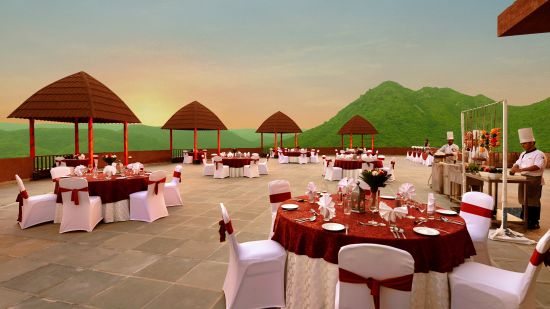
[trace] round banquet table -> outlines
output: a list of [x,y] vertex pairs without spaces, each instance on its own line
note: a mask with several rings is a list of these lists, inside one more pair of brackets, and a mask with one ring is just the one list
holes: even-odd
[[[97,196],[101,197],[103,216],[103,221],[107,223],[112,222],[129,220],[129,195],[136,192],[147,190],[148,182],[148,175],[140,175],[123,177],[116,175],[107,180],[104,174],[100,173],[96,179],[91,176],[85,176],[88,182],[89,196]],[[62,200],[61,193],[57,191],[58,181],[56,181],[56,186],[57,202],[56,213],[54,223],[60,223],[62,215]]]
[[338,167],[342,168],[342,176],[350,178],[357,179],[362,170],[362,164],[365,162],[361,160],[345,159],[336,159],[334,162],[334,167]]
[[[287,151],[282,153],[284,154],[284,155],[289,157],[289,163],[299,163],[299,157],[303,154],[299,151]],[[306,153],[303,153],[308,157],[312,156],[310,151],[306,151]]]
[[[430,220],[420,226],[433,227],[449,232],[441,232],[439,236],[425,236],[413,232],[414,220],[406,218],[398,219],[396,224],[405,230],[406,239],[395,239],[388,227],[358,225],[358,221],[365,222],[372,220],[383,222],[379,215],[368,212],[364,214],[352,213],[347,219],[349,226],[348,233],[327,231],[322,228],[323,220],[319,216],[314,222],[298,223],[293,219],[311,216],[310,208],[317,209],[318,205],[292,200],[288,200],[282,203],[297,204],[300,209],[293,211],[285,211],[279,208],[275,222],[273,240],[277,241],[288,251],[286,280],[286,300],[287,308],[326,308],[334,306],[335,288],[338,278],[338,253],[340,248],[348,244],[363,243],[374,243],[392,246],[409,252],[415,260],[415,270],[411,302],[411,308],[448,308],[450,303],[447,277],[447,273],[470,257],[476,254],[471,238],[465,226],[443,222],[439,220]],[[330,221],[344,224],[343,208],[336,205],[336,217]],[[423,215],[414,208],[409,208],[409,214],[416,217]],[[395,201],[381,199],[385,203],[392,207]],[[461,217],[454,216],[453,219],[464,222]],[[442,216],[436,213],[436,219]]]
[[250,164],[251,159],[250,157],[244,158],[246,157],[238,157],[228,158],[226,157],[222,159],[222,164],[225,165],[229,166],[229,171],[230,177],[242,177],[243,175],[243,167]]

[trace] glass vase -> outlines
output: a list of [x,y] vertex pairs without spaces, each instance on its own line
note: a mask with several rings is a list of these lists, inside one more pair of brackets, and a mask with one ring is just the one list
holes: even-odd
[[374,190],[370,189],[372,190],[371,199],[370,207],[371,212],[376,213],[379,211],[379,207],[380,193],[378,190]]

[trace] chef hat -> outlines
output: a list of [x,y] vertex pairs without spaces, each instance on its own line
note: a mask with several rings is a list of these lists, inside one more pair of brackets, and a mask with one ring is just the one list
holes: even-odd
[[453,131],[448,131],[447,134],[447,140],[454,140],[454,136]]
[[518,129],[518,132],[520,143],[532,142],[536,141],[535,140],[533,133],[532,128],[520,128],[522,129]]

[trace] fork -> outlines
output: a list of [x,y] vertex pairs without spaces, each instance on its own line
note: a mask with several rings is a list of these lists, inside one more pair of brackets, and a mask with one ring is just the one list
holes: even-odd
[[393,226],[390,226],[390,230],[392,233],[395,239],[396,237],[396,239],[401,237],[397,236],[399,235],[395,233],[394,228]]

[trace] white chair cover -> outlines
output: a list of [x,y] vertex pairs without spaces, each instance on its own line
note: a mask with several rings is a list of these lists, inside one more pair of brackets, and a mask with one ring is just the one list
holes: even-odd
[[489,230],[491,223],[492,213],[494,206],[494,201],[492,196],[481,192],[466,192],[462,198],[460,216],[465,220],[467,229],[472,239],[477,254],[473,257],[474,261],[488,265],[492,264],[489,256],[487,242]]
[[339,180],[343,179],[343,173],[342,168],[338,167],[334,167],[334,162],[330,161],[327,160],[327,166],[325,171],[325,175],[324,179],[332,181]]
[[[98,223],[103,219],[101,198],[97,196],[89,196],[88,189],[88,183],[86,179],[78,178],[62,178],[59,182],[59,189],[61,193],[63,204],[62,216],[60,226],[59,233],[63,233],[71,231],[82,230],[89,232],[91,232]],[[65,190],[70,190],[66,192],[62,192]]]
[[483,264],[474,262],[469,262],[462,264],[454,269],[449,275],[449,281],[451,293],[451,309],[474,308],[500,309],[517,308],[536,308],[535,295],[536,279],[541,268],[544,264],[543,257],[549,255],[550,241],[550,230],[548,230],[539,241],[524,272],[520,273],[501,269]]
[[213,176],[215,170],[214,163],[209,163],[207,162],[207,158],[203,156],[202,160],[203,164],[203,175],[206,176]]
[[[164,195],[166,175],[165,171],[155,171],[149,175],[149,182],[147,191],[141,191],[130,194],[130,220],[152,222],[160,218],[168,216]],[[155,187],[157,188],[157,192],[155,192]]]
[[301,149],[300,151],[300,155],[298,159],[298,163],[301,164],[307,164],[309,160],[308,161],[307,152],[305,149]]
[[271,155],[267,154],[266,159],[264,162],[259,162],[258,165],[258,170],[260,175],[267,175],[269,172],[267,164],[268,164],[270,156]]
[[181,194],[179,189],[179,185],[181,182],[181,177],[182,165],[177,165],[174,169],[173,176],[171,182],[165,184],[164,191],[164,197],[166,206],[174,206],[183,205]]
[[228,177],[229,177],[229,166],[225,165],[222,164],[222,157],[220,156],[216,156],[212,158],[212,159],[215,165],[215,169],[214,173],[213,178],[222,179]]
[[222,214],[222,219],[220,223],[225,229],[229,243],[229,263],[223,287],[226,303],[226,308],[232,309],[249,308],[285,307],[285,297],[284,282],[286,255],[285,249],[277,242],[270,240],[264,240],[247,242],[239,244],[235,236],[228,213],[223,204],[219,204]]
[[319,159],[318,156],[319,150],[311,149],[310,158],[310,163],[319,163]]
[[54,194],[46,194],[33,196],[29,196],[23,182],[19,176],[15,175],[16,180],[19,189],[19,193],[16,200],[19,202],[20,220],[18,219],[20,227],[24,229],[37,224],[54,220],[55,216],[56,202],[57,196]]
[[273,235],[273,231],[274,223],[276,216],[278,208],[284,200],[287,200],[291,198],[291,190],[290,183],[286,180],[275,180],[268,183],[268,190],[270,202],[271,210],[271,225],[270,232],[268,238],[269,240]]
[[278,153],[278,162],[281,164],[288,164],[289,162],[289,157],[284,155],[282,151],[280,150]]
[[251,159],[250,164],[243,167],[243,176],[245,177],[252,178],[259,177],[259,167],[258,163],[259,159],[259,155],[257,154],[256,154],[251,157]]
[[[342,247],[339,252],[338,259],[338,265],[340,269],[351,272],[364,278],[373,278],[377,280],[381,280],[411,275],[414,273],[414,258],[406,251],[389,246],[374,244],[353,244]],[[335,308],[375,308],[374,304],[373,297],[369,288],[366,284],[358,284],[339,281],[336,286]],[[411,291],[401,291],[380,286],[380,308],[410,308]]]

